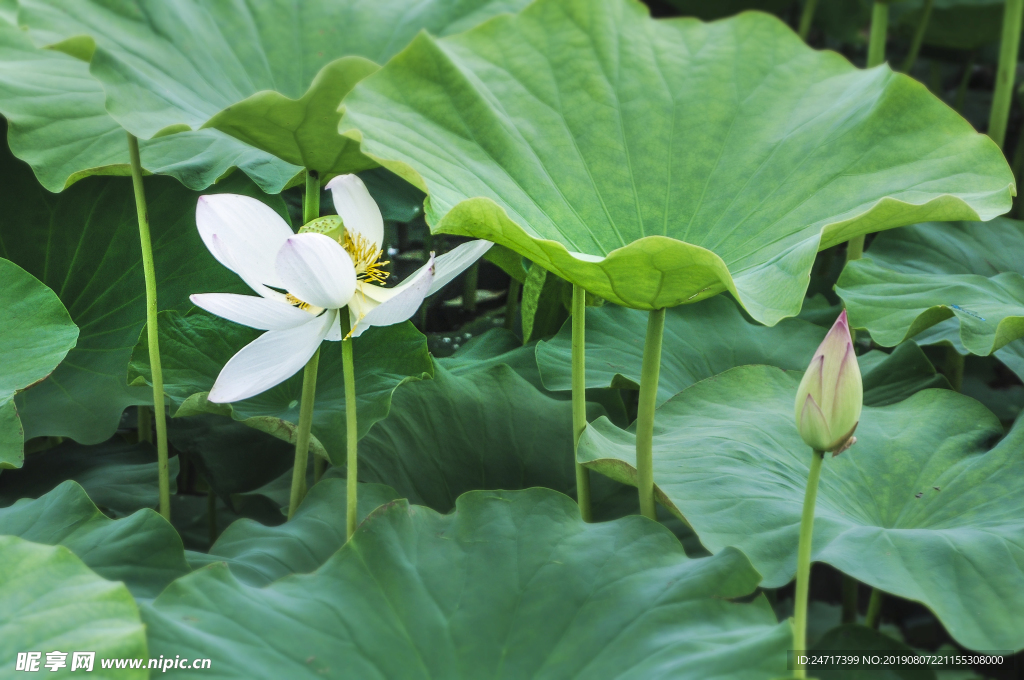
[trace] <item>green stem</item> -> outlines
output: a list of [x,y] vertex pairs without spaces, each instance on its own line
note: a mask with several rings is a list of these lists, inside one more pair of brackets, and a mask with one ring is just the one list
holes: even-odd
[[306,493],[306,475],[308,460],[308,453],[313,414],[320,351],[319,347],[304,368],[299,420],[297,430],[295,454],[288,515],[288,519],[292,518],[303,499]]
[[589,470],[579,463],[575,455],[575,449],[578,445],[579,439],[587,425],[585,383],[585,330],[586,294],[584,288],[573,284],[572,301],[572,406],[575,472],[578,502],[582,519],[586,522],[592,522],[591,496]]
[[1015,80],[1019,45],[1024,15],[1024,0],[1006,0],[1005,4],[1002,34],[996,80],[988,128],[988,134],[999,147],[1003,147],[1011,105]]
[[871,594],[865,619],[865,626],[872,628],[877,630],[880,620],[880,616],[884,593],[877,588],[873,588]]
[[[308,460],[308,454],[314,408],[318,365],[320,352],[319,347],[304,367],[299,419],[296,436],[296,445],[288,514],[288,518],[291,519],[305,496],[307,490],[306,475]],[[306,168],[305,191],[303,199],[303,223],[305,224],[319,217],[320,185],[319,172]]]
[[[814,515],[817,491],[824,455],[823,451],[813,451],[804,501],[800,527],[798,548],[794,618],[794,654],[798,656],[807,650],[806,639],[808,598],[809,594],[810,563],[812,544]],[[806,678],[806,670],[799,664],[795,664],[796,668],[794,678]]]
[[137,437],[138,441],[145,441],[153,444],[153,434],[152,430],[153,420],[153,414],[152,410],[145,406],[137,406]]
[[955,391],[962,391],[965,357],[958,352],[953,346],[947,346],[944,367],[944,373]]
[[958,113],[962,112],[966,97],[966,94],[974,68],[976,61],[976,53],[972,53],[967,62],[955,95],[953,107]]
[[513,330],[516,318],[519,316],[519,300],[522,284],[515,278],[510,279],[506,303],[504,325],[507,330]]
[[654,414],[656,403],[666,309],[663,308],[649,312],[649,317],[643,355],[636,425],[636,437],[637,481],[641,514],[653,520],[656,519],[653,472],[653,442]]
[[800,38],[806,42],[811,26],[813,18],[819,0],[806,0],[802,12],[800,19],[798,33]]
[[[357,409],[354,374],[353,342],[352,338],[347,338],[342,341],[343,373],[345,396],[347,448],[347,504],[346,519],[347,539],[351,538],[355,531],[357,520],[357,498],[358,452]],[[343,314],[342,327],[343,333],[347,336],[351,329],[348,310],[344,309],[340,312]]]
[[467,269],[464,276],[463,285],[462,307],[464,311],[471,313],[475,313],[477,304],[477,289],[478,283],[479,261],[477,261]]
[[871,68],[882,64],[885,60],[885,52],[889,14],[889,8],[888,3],[877,0],[873,3],[871,25],[867,57],[867,68]]
[[930,18],[934,3],[934,0],[925,0],[922,14],[914,33],[909,51],[901,68],[901,72],[909,73],[913,66],[919,53]]
[[859,585],[857,580],[847,575],[843,575],[842,586],[842,623],[856,623],[858,614],[858,595]]
[[159,501],[159,513],[166,519],[170,519],[169,473],[166,421],[161,360],[159,348],[157,290],[154,260],[149,221],[142,176],[142,168],[137,137],[128,133],[127,137],[142,253],[146,298],[146,322],[148,347],[152,376],[154,411],[157,441]]

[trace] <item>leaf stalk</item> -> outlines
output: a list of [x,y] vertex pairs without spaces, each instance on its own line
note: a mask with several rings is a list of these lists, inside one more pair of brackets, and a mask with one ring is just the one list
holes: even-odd
[[666,310],[662,309],[650,311],[644,347],[638,403],[636,438],[637,480],[641,514],[656,521],[656,510],[654,496],[653,463],[653,440],[654,418],[658,386]]
[[577,497],[582,519],[586,522],[592,522],[591,493],[589,471],[576,458],[575,452],[581,435],[587,425],[585,383],[585,330],[586,292],[581,286],[573,285],[572,296],[572,314],[571,318],[572,328],[571,362],[572,368],[572,406],[574,457]]

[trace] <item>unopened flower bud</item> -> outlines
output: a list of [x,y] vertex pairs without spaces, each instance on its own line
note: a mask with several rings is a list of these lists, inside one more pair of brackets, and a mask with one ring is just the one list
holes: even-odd
[[832,451],[837,455],[850,444],[861,414],[863,398],[862,380],[849,329],[847,314],[844,310],[816,351],[797,391],[795,413],[798,431],[805,442],[816,451]]

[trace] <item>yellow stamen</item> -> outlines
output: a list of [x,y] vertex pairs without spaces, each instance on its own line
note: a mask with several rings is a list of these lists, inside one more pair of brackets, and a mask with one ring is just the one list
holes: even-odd
[[371,281],[383,285],[390,274],[383,268],[391,262],[380,260],[383,251],[370,241],[360,234],[352,235],[346,231],[343,242],[340,238],[339,242],[351,256],[355,267],[358,280]]
[[309,311],[312,307],[312,305],[308,303],[303,301],[292,294],[286,294],[286,299],[288,303],[304,311]]

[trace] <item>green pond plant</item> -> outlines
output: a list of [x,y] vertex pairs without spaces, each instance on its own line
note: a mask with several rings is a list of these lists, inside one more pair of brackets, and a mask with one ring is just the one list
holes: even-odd
[[[802,439],[811,449],[810,470],[803,503],[798,543],[794,623],[794,653],[798,655],[807,652],[807,619],[814,512],[820,475],[825,454],[831,451],[834,458],[857,442],[854,434],[860,419],[863,401],[863,386],[845,309],[816,351],[797,389],[795,404],[796,425]],[[806,678],[806,673],[799,661],[795,661],[797,678]]]
[[[339,215],[312,219],[296,235],[278,214],[258,200],[233,194],[201,196],[196,213],[196,224],[207,248],[220,263],[237,274],[258,296],[218,293],[193,294],[190,300],[199,307],[224,319],[266,332],[234,355],[222,368],[207,398],[211,403],[227,403],[245,400],[278,385],[304,367],[302,395],[288,517],[294,514],[306,492],[306,473],[320,348],[323,340],[341,342],[345,383],[349,535],[355,530],[357,491],[357,425],[352,339],[371,327],[393,325],[413,317],[425,297],[438,290],[482,256],[491,244],[485,241],[468,242],[435,259],[432,253],[427,263],[396,287],[384,288],[388,274],[382,261],[383,217],[363,182],[356,175],[341,175],[327,183]],[[308,197],[320,192],[314,178],[307,183],[305,212],[308,217],[317,211]]]

